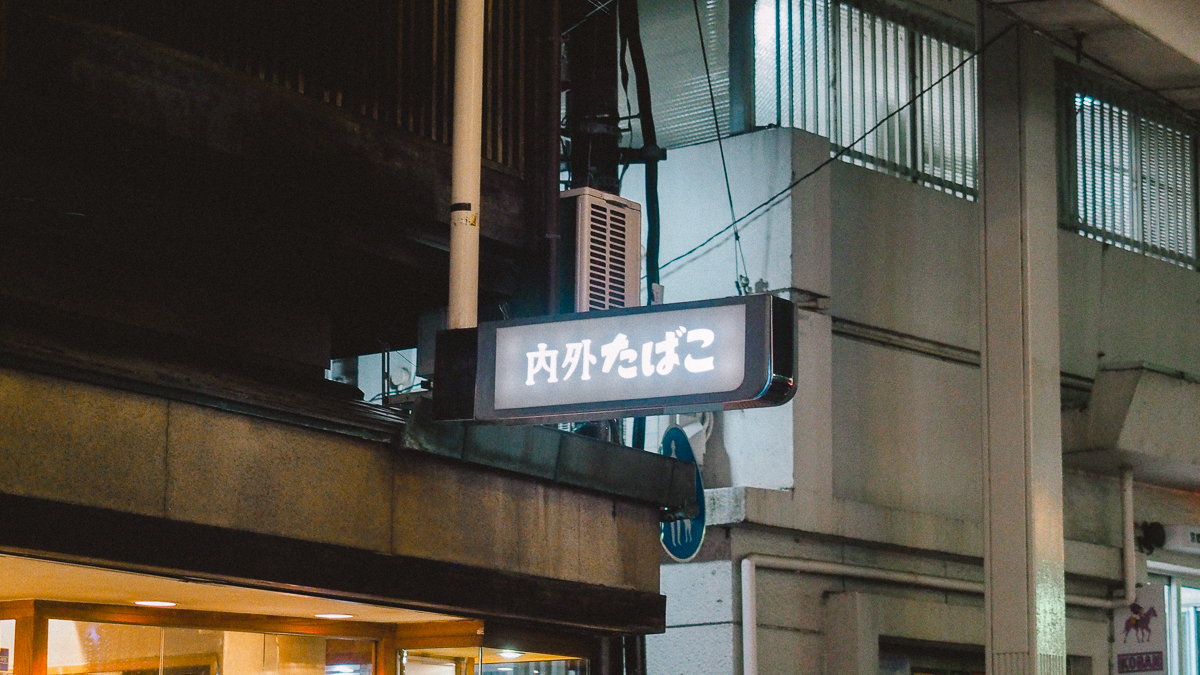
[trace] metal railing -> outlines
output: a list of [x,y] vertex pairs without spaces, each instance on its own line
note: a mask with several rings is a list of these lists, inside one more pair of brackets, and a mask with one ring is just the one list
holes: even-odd
[[1063,64],[1059,69],[1059,219],[1062,227],[1107,243],[1193,268],[1197,266],[1196,128],[1192,122],[1177,113],[1159,107],[1132,92],[1121,90],[1078,68]]
[[[450,143],[455,0],[311,0],[307,2],[264,0],[48,0],[49,10],[132,33],[321,101],[443,144]],[[483,157],[520,173],[523,167],[529,54],[537,48],[525,3],[520,0],[488,0],[485,22]]]
[[[974,59],[953,71],[971,56],[969,38],[881,7],[877,12],[840,0],[756,0],[754,22],[755,56],[754,80],[755,125],[792,127],[830,138],[837,153],[894,113],[892,117],[841,156],[845,161],[906,178],[971,200],[977,197],[976,69]],[[931,89],[905,109],[905,105],[930,85]]]

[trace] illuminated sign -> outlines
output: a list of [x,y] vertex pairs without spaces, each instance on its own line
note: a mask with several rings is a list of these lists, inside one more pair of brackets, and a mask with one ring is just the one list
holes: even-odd
[[509,420],[531,422],[599,419],[677,412],[778,405],[793,395],[793,305],[768,294],[716,300],[603,311],[481,324],[478,329],[439,333],[434,391],[434,415],[440,419]]

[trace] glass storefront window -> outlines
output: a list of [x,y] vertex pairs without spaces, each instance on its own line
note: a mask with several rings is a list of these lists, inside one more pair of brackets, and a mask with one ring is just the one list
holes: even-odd
[[[163,675],[221,675],[224,646],[224,632],[213,630],[175,628],[165,628],[163,632]],[[155,671],[136,675],[156,675]]]
[[402,652],[401,671],[403,675],[587,675],[587,660],[546,654],[526,653],[512,650],[487,648],[434,648],[409,650]]
[[50,620],[48,628],[47,663],[49,675],[129,674],[144,675],[158,672],[161,665],[162,629],[155,627],[59,620]]
[[367,640],[331,639],[326,642],[326,664],[325,675],[372,675],[375,645],[373,641]]
[[0,675],[6,675],[12,672],[13,668],[15,637],[15,620],[0,620]]
[[1181,586],[1179,590],[1180,625],[1179,636],[1181,647],[1181,675],[1197,675],[1200,670],[1200,633],[1200,588]]
[[318,636],[300,636],[198,629],[49,620],[48,675],[373,675],[375,643],[368,639],[337,639]]

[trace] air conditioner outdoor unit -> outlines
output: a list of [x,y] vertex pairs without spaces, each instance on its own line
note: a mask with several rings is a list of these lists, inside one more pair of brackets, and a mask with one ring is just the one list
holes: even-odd
[[640,206],[634,202],[589,188],[578,188],[560,194],[560,206],[565,240],[573,234],[575,255],[574,275],[575,281],[574,312],[640,306]]

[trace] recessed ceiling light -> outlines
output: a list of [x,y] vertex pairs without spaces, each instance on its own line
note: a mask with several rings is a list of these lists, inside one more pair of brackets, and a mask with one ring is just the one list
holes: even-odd
[[498,652],[498,656],[505,659],[513,659],[518,658],[524,655],[524,653],[519,651],[511,650],[503,650]]
[[144,607],[159,608],[164,608],[175,607],[178,603],[166,601],[142,600],[134,603],[136,605]]
[[514,668],[508,667],[500,667],[496,670],[503,672],[512,672]]
[[320,613],[314,615],[315,618],[324,619],[349,619],[355,616],[351,614],[339,613]]

